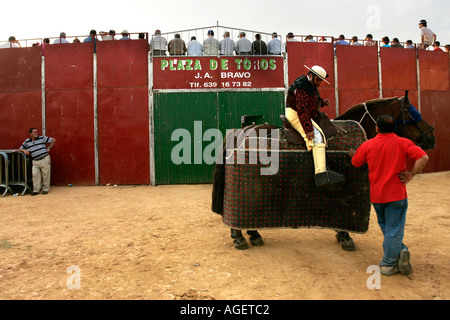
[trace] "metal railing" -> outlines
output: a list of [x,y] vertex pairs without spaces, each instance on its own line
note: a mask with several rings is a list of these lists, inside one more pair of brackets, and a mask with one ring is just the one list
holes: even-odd
[[5,197],[7,193],[16,194],[15,190],[19,188],[22,189],[21,195],[24,195],[28,191],[32,192],[32,181],[31,162],[25,154],[16,150],[0,150],[0,187],[5,189],[1,197]]

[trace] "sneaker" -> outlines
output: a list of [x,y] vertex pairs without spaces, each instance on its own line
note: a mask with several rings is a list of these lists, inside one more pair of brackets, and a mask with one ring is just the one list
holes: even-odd
[[395,274],[400,273],[400,271],[398,265],[394,266],[381,266],[381,274],[388,276],[394,275]]
[[412,267],[411,269],[410,258],[410,254],[408,250],[401,250],[401,251],[399,259],[399,268],[400,272],[404,275],[408,275],[411,273]]
[[38,192],[32,192],[31,195],[32,196],[38,195],[40,193]]
[[45,195],[48,194],[48,191],[43,191],[44,196]]

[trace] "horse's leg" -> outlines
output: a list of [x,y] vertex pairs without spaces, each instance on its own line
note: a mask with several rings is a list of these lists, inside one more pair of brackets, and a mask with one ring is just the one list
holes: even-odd
[[337,241],[340,243],[344,251],[356,251],[356,247],[353,240],[350,236],[348,232],[344,231],[338,231],[336,230],[337,233],[336,236]]
[[245,239],[242,234],[241,230],[233,229],[231,229],[231,236],[233,240],[234,238],[234,245],[236,249],[243,250],[248,249],[249,247]]
[[264,244],[264,242],[261,236],[258,232],[257,230],[248,230],[247,233],[250,237],[250,241],[253,246],[263,246]]

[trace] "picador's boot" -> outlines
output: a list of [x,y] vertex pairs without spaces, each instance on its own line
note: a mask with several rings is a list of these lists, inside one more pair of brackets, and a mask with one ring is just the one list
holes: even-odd
[[341,190],[345,183],[345,176],[336,172],[326,169],[326,152],[325,147],[327,146],[323,143],[319,144],[315,144],[312,150],[313,157],[315,169],[315,174],[314,178],[316,186],[321,188],[327,191],[333,192]]

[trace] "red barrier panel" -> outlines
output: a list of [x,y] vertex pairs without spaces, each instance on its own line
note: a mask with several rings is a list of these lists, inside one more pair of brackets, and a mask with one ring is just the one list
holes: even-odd
[[369,100],[379,98],[378,63],[378,53],[376,47],[352,46],[336,45],[337,64],[338,76],[339,114],[343,113],[355,105]]
[[335,105],[335,86],[334,63],[334,47],[332,43],[315,43],[305,42],[287,41],[289,85],[296,81],[294,80],[303,74],[307,75],[308,71],[304,66],[305,65],[311,67],[317,64],[325,69],[329,75],[327,79],[330,84],[323,82],[319,90],[321,97],[330,101],[330,106],[323,109],[322,111],[326,113],[330,118],[334,118],[336,116]]
[[23,141],[29,137],[28,132],[29,128],[36,127],[42,134],[42,119],[41,114],[42,106],[41,83],[41,49],[36,47],[30,48],[22,48],[0,49],[0,149],[15,149],[19,148]]
[[382,97],[402,97],[405,95],[405,91],[408,90],[411,103],[418,108],[418,96],[417,65],[416,50],[409,49],[381,47],[380,50],[381,70],[382,78]]
[[51,152],[52,160],[52,184],[57,185],[95,185],[95,154],[93,76],[93,64],[92,45],[87,43],[71,44],[50,45],[46,47],[45,65],[46,95],[46,123],[47,135],[55,138],[57,143]]
[[420,81],[420,87],[421,91],[430,90],[450,90],[450,86],[449,63],[449,54],[445,52],[438,52],[422,50],[419,50],[419,59]]
[[148,43],[143,40],[128,40],[126,41],[110,41],[100,42],[97,49],[98,65],[98,143],[100,184],[150,184],[149,135],[148,75]]
[[435,127],[436,145],[435,149],[426,151],[430,158],[430,159],[423,172],[428,172],[445,171],[450,170],[450,147],[449,149],[450,141],[450,91],[421,91],[422,116],[429,124]]

